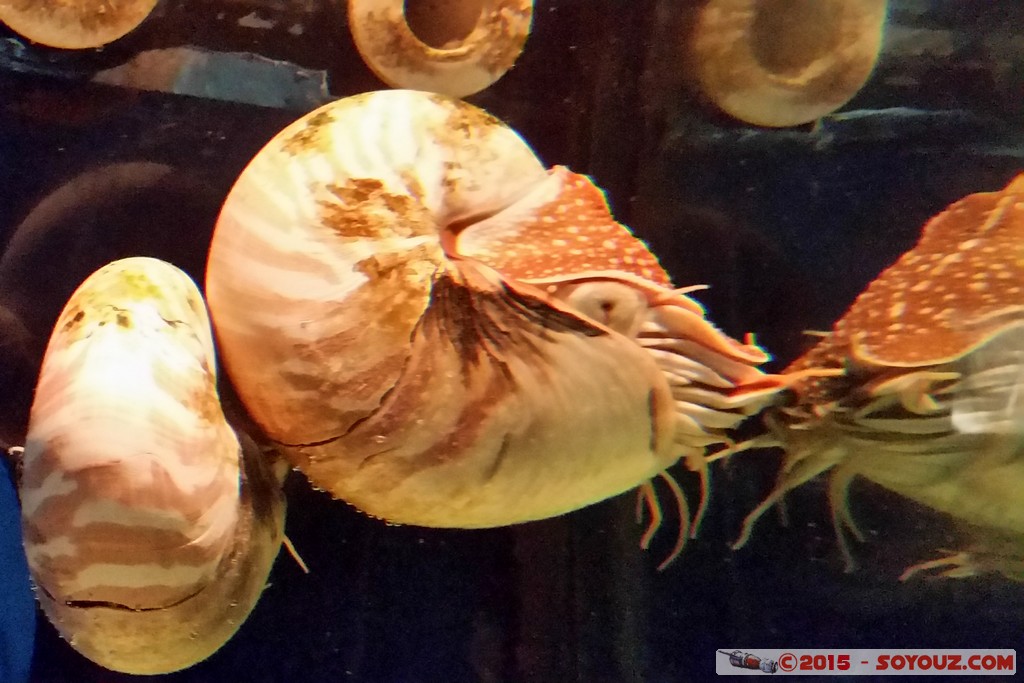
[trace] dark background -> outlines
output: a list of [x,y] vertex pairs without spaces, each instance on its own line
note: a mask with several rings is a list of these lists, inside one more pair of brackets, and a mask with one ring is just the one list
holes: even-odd
[[[208,661],[159,681],[544,682],[617,683],[703,680],[713,676],[716,648],[1018,648],[1024,632],[1024,588],[1000,578],[896,581],[902,569],[959,542],[949,521],[861,481],[852,487],[853,512],[871,541],[854,549],[861,568],[844,574],[820,483],[805,486],[788,497],[788,527],[768,513],[743,551],[728,550],[743,517],[771,487],[778,454],[758,450],[715,470],[712,504],[700,538],[663,574],[654,570],[674,542],[674,511],[648,554],[638,550],[631,494],[555,520],[487,531],[446,531],[387,526],[311,490],[297,473],[289,481],[288,534],[313,571],[305,576],[285,553],[279,558],[263,598],[236,637]],[[805,329],[827,329],[877,273],[913,244],[924,221],[966,193],[1000,188],[1024,166],[1024,39],[1024,4],[1016,0],[892,0],[886,47],[870,83],[838,114],[812,126],[780,130],[751,129],[713,110],[690,83],[681,49],[695,2],[680,0],[537,0],[533,33],[515,69],[488,90],[470,98],[519,130],[548,165],[564,164],[595,177],[618,216],[648,242],[679,285],[710,284],[699,296],[714,321],[735,337],[754,330],[780,366],[803,352]],[[344,4],[337,0],[165,0],[139,30],[103,50],[66,53],[31,45],[0,29],[0,243],[12,248],[0,263],[0,302],[22,319],[26,332],[0,329],[1,439],[20,443],[42,347],[65,300],[84,277],[110,259],[139,254],[159,256],[184,267],[201,283],[207,243],[222,199],[245,163],[283,126],[317,104],[314,98],[284,98],[284,108],[94,85],[89,78],[149,48],[192,45],[215,51],[256,53],[325,74],[333,98],[383,87],[363,64],[348,35]],[[78,656],[39,618],[33,681],[125,681]],[[675,473],[695,501],[695,479],[678,466]],[[246,28],[238,20],[255,12],[270,28]]]

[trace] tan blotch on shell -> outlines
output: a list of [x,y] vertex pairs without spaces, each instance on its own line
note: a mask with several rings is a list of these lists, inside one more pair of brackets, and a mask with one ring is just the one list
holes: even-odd
[[682,457],[702,472],[704,447],[727,440],[726,431],[780,390],[780,381],[755,368],[768,357],[756,346],[735,342],[708,323],[699,304],[677,291],[643,243],[612,218],[603,195],[589,179],[559,167],[546,171],[520,136],[484,111],[441,95],[399,90],[363,94],[327,105],[287,127],[254,158],[229,194],[216,227],[208,263],[207,294],[228,371],[252,416],[313,483],[378,518],[426,526],[474,528],[511,524],[557,515],[635,488]]
[[381,80],[394,87],[432,91],[456,97],[465,97],[487,88],[511,68],[522,51],[530,31],[533,11],[533,0],[358,0],[349,0],[348,16],[350,29],[357,47],[365,62]]
[[697,78],[706,97],[731,116],[754,125],[773,127],[793,126],[813,121],[840,108],[858,92],[870,76],[880,52],[887,10],[887,0],[709,0],[701,10],[693,32],[688,38]]
[[108,669],[136,674],[159,674],[186,668],[210,656],[235,633],[259,598],[283,537],[284,507],[279,480],[265,459],[244,450],[222,414],[218,400],[212,333],[201,296],[189,277],[172,265],[150,258],[130,258],[108,264],[91,275],[73,294],[57,322],[44,357],[23,454],[20,488],[25,548],[38,599],[55,628],[80,653]]
[[153,10],[159,0],[0,0],[0,20],[16,32],[34,42],[53,47],[67,49],[83,49],[100,47],[121,38],[139,26]]

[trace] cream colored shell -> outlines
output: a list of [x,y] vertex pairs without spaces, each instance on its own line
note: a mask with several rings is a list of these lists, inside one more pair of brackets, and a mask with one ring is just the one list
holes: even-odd
[[105,667],[129,673],[154,674],[182,669],[210,656],[235,632],[259,597],[282,538],[284,505],[276,478],[261,458],[244,463],[238,438],[226,422],[218,404],[213,342],[204,304],[193,282],[177,268],[152,258],[131,258],[112,263],[96,271],[76,290],[58,320],[45,355],[31,413],[20,482],[25,548],[40,604],[60,633],[82,654]]
[[30,40],[52,47],[68,49],[82,49],[99,47],[124,36],[140,25],[153,10],[159,0],[0,0],[0,20],[12,29]]
[[511,68],[522,51],[530,31],[534,0],[420,0],[422,22],[432,35],[423,37],[434,44],[427,44],[410,27],[406,0],[349,0],[348,19],[351,32],[357,47],[367,65],[386,83],[394,87],[433,91],[456,97],[464,97],[487,88]]
[[[753,367],[767,358],[758,349],[736,343],[708,325],[698,304],[675,292],[646,246],[611,218],[602,193],[587,179],[559,167],[546,172],[525,142],[489,114],[456,100],[419,91],[381,91],[334,102],[292,124],[271,141],[244,170],[225,202],[212,242],[206,280],[209,303],[228,372],[254,418],[313,483],[369,513],[396,522],[445,527],[482,527],[516,523],[561,514],[633,488],[687,454],[700,453],[777,387]],[[601,321],[581,311],[605,311],[608,296],[621,312]],[[572,288],[587,281],[608,281],[608,287]]]
[[840,108],[860,90],[872,72],[881,49],[888,0],[709,0],[700,11],[693,33],[688,39],[697,78],[705,95],[726,113],[745,122],[768,127],[792,126],[813,121]]

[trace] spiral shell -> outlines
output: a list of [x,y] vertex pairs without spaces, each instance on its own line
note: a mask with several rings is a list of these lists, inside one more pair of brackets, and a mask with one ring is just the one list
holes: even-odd
[[702,10],[690,39],[690,47],[702,92],[725,112],[743,121],[761,126],[778,127],[791,126],[813,121],[840,108],[858,92],[870,76],[880,53],[888,0],[709,0]]
[[432,44],[421,39],[410,27],[406,0],[349,0],[349,24],[356,45],[366,64],[386,83],[394,87],[426,90],[458,97],[467,96],[487,88],[511,68],[522,51],[530,31],[534,0],[423,0],[419,3],[425,20],[421,22],[429,35],[422,36]]
[[57,629],[81,654],[110,669],[139,674],[154,674],[182,669],[208,657],[233,635],[258,599],[282,539],[284,506],[276,477],[260,458],[242,461],[239,439],[227,424],[218,403],[213,341],[203,300],[189,277],[169,264],[150,258],[129,258],[96,270],[74,293],[59,318],[45,354],[31,414],[20,487],[25,548],[40,603]]
[[3,0],[0,4],[0,20],[13,30],[32,41],[52,47],[68,49],[80,49],[100,47],[126,35],[140,25],[154,9],[159,0],[123,0],[112,2],[108,0]]
[[753,367],[767,358],[759,349],[734,342],[707,323],[698,304],[672,289],[667,277],[645,246],[610,216],[603,195],[588,179],[559,166],[547,172],[516,133],[478,108],[434,94],[385,90],[337,101],[288,126],[255,157],[230,191],[213,236],[206,289],[228,371],[253,417],[314,483],[371,514],[397,522],[446,527],[498,526],[561,514],[635,487],[686,454],[698,455],[778,387]]

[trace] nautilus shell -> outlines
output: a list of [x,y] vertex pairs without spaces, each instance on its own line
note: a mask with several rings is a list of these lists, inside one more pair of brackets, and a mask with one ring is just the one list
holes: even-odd
[[207,296],[229,374],[255,420],[315,485],[375,516],[400,523],[465,528],[505,525],[557,515],[634,488],[684,456],[699,470],[705,446],[727,440],[725,432],[780,390],[780,381],[755,369],[767,356],[755,346],[734,341],[709,324],[698,304],[675,289],[643,243],[610,216],[603,194],[586,178],[559,166],[547,171],[519,136],[490,115],[465,103],[424,92],[382,91],[339,100],[283,129],[251,162],[230,192],[215,230],[208,263]]
[[1024,307],[1024,176],[1020,176],[1001,191],[968,195],[928,222],[917,245],[884,272],[863,292],[830,333],[787,371],[801,372],[813,367],[824,371],[795,383],[793,404],[769,411],[770,441],[785,448],[785,461],[775,492],[748,517],[740,544],[746,541],[758,516],[790,490],[829,469],[831,505],[837,532],[850,567],[853,559],[845,543],[845,529],[861,537],[848,508],[847,487],[858,475],[923,505],[949,515],[997,543],[942,560],[917,565],[912,570],[947,567],[952,577],[993,569],[1024,579],[1024,439]]
[[755,125],[774,127],[791,126],[813,121],[840,108],[858,92],[870,76],[880,52],[888,0],[708,0],[700,12],[689,42],[697,79],[705,96],[731,116]]
[[155,7],[159,0],[0,0],[0,21],[6,24],[13,30],[32,41],[52,47],[68,49],[79,49],[100,47],[126,35],[142,23]]
[[263,457],[243,459],[239,440],[224,419],[218,400],[212,335],[203,301],[189,277],[171,265],[150,258],[131,258],[109,264],[91,275],[75,292],[59,318],[44,357],[24,451],[20,487],[25,549],[38,598],[49,619],[75,649],[106,668],[137,674],[155,674],[181,669],[210,656],[236,631],[259,597],[282,539],[284,507],[277,477]]
[[349,0],[348,19],[354,41],[365,62],[381,80],[394,87],[433,91],[456,97],[464,97],[487,88],[511,68],[522,51],[531,28],[533,0],[395,0]]

